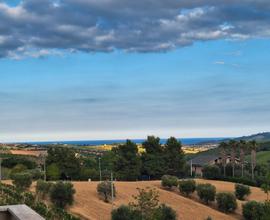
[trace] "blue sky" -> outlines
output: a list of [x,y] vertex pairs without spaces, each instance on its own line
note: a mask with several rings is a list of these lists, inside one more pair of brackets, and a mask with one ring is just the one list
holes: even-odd
[[[153,22],[159,21],[162,25],[167,24],[166,29],[162,26],[156,28],[158,33],[148,33],[149,23],[143,20],[138,23],[132,21],[140,15],[127,13],[119,15],[106,10],[108,1],[102,0],[102,5],[87,5],[90,12],[86,13],[82,11],[80,15],[87,15],[96,11],[101,15],[92,23],[103,27],[93,31],[86,31],[77,36],[75,32],[68,32],[67,23],[77,30],[82,26],[76,26],[81,19],[90,30],[92,21],[76,16],[72,21],[62,17],[61,9],[67,11],[69,4],[76,4],[71,0],[61,7],[63,1],[54,1],[42,0],[42,4],[53,4],[54,6],[39,8],[32,0],[28,0],[23,3],[0,2],[0,18],[6,19],[10,25],[0,30],[0,141],[59,140],[141,138],[151,134],[167,137],[172,135],[179,137],[213,137],[245,135],[263,131],[270,131],[270,94],[269,83],[270,51],[269,28],[266,23],[269,13],[256,4],[259,16],[253,12],[257,25],[251,31],[249,6],[255,6],[255,1],[247,5],[229,8],[225,5],[215,5],[208,10],[201,5],[181,6],[183,11],[172,14],[168,5],[168,13],[160,9],[158,14],[148,15]],[[59,22],[64,20],[65,26],[61,23],[56,29],[64,32],[60,33],[55,30],[31,29],[32,15],[37,12],[47,14],[47,19],[38,22],[54,21]],[[125,20],[130,18],[129,27],[135,29],[141,25],[137,32],[144,32],[144,37],[134,38],[134,32],[130,34]],[[243,13],[233,20],[226,20],[226,16],[236,9]],[[217,24],[213,22],[215,13],[223,11],[225,19]],[[138,7],[142,13],[150,12],[139,4],[131,7]],[[176,25],[180,32],[172,32],[171,25]],[[54,16],[49,17],[49,11],[57,9]],[[203,16],[196,20],[193,16]],[[75,6],[84,11],[79,4]],[[170,0],[170,5],[177,2]],[[107,18],[115,18],[115,22]],[[128,9],[130,5],[123,5]],[[86,4],[84,0],[79,1]]]

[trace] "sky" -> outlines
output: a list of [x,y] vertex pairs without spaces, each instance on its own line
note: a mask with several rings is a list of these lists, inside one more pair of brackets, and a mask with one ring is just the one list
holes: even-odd
[[270,2],[266,0],[227,1],[201,0],[170,0],[166,1],[158,0],[131,1],[123,0],[23,0],[0,0],[0,142],[13,141],[81,140],[143,138],[149,135],[155,135],[165,138],[173,135],[180,138],[195,137],[230,137],[246,135],[270,130],[270,38]]

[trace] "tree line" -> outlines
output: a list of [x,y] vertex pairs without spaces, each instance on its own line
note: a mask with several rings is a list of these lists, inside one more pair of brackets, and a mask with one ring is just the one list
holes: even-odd
[[159,179],[165,174],[174,175],[180,177],[185,175],[185,160],[181,142],[174,137],[170,137],[165,144],[161,144],[160,138],[153,136],[148,136],[145,142],[142,143],[142,152],[139,152],[137,144],[129,140],[115,147],[110,151],[106,152],[101,156],[90,157],[78,156],[74,148],[58,147],[50,147],[48,150],[48,155],[46,159],[46,173],[49,180],[67,179],[74,180],[86,180],[90,179],[95,180],[100,180],[100,173],[102,179],[110,179],[110,173],[113,172],[115,178],[118,180],[132,181],[142,179]]

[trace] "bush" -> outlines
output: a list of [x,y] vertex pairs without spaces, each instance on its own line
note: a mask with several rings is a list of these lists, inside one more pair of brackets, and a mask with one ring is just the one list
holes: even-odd
[[177,187],[178,183],[178,178],[175,176],[168,175],[164,175],[163,177],[162,175],[161,182],[162,186],[170,189],[174,186]]
[[57,164],[55,163],[50,164],[47,168],[47,172],[46,170],[47,176],[47,178],[50,180],[59,180],[60,178],[60,170]]
[[13,178],[13,174],[14,176],[15,174],[24,172],[28,169],[27,168],[25,165],[21,164],[17,164],[17,165],[13,167],[10,173],[10,177]]
[[197,191],[197,195],[198,193],[199,198],[207,204],[211,201],[214,201],[215,199],[216,191],[216,187],[212,185],[207,183],[208,184],[198,184],[196,189]]
[[154,218],[152,219],[159,220],[176,220],[177,218],[176,212],[170,207],[165,205],[166,204],[163,204],[159,206],[156,210],[154,214]]
[[234,212],[237,207],[237,203],[235,195],[231,193],[223,192],[221,193],[219,193],[216,195],[217,205],[220,210],[224,212]]
[[246,203],[241,207],[243,207],[242,212],[243,215],[246,220],[261,220],[261,218],[264,214],[264,204],[260,202],[254,201],[250,201]]
[[245,197],[249,195],[250,195],[251,191],[250,192],[250,187],[245,185],[239,184],[235,184],[235,194],[236,198],[240,200],[244,200]]
[[72,205],[74,200],[75,189],[73,188],[73,184],[69,182],[64,182],[60,181],[55,184],[52,185],[50,192],[50,199],[51,201],[55,206],[60,208],[64,208],[68,205]]
[[113,210],[112,213],[112,220],[135,220],[142,219],[141,213],[131,208],[130,206],[123,205],[118,208]]
[[[88,179],[94,180],[98,180],[99,178],[99,172],[95,169],[83,167],[80,172],[80,179],[84,181],[88,181]],[[104,178],[104,175],[103,176]]]
[[[102,199],[106,202],[109,202],[109,198],[113,197],[112,196],[111,181],[104,181],[100,183],[99,183],[97,187],[98,194],[104,198]],[[114,197],[116,193],[115,192],[115,187],[113,183],[113,195]]]
[[218,166],[214,165],[206,165],[208,166],[204,166],[202,170],[203,176],[203,178],[208,179],[219,179],[220,175],[220,168]]
[[52,183],[51,182],[47,182],[42,180],[38,180],[36,186],[36,191],[37,195],[39,195],[43,200],[47,194],[48,195],[52,186]]
[[181,180],[183,181],[179,181],[179,191],[186,196],[188,196],[196,190],[196,182],[193,180]]
[[12,178],[13,182],[12,180],[13,185],[15,185],[18,189],[23,190],[24,190],[30,187],[32,183],[32,178],[31,174],[24,172],[26,173],[17,173],[12,175]]

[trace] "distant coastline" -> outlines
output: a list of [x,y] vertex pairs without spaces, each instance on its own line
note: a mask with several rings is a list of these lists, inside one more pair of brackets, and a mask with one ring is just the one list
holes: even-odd
[[[65,144],[70,145],[87,146],[106,145],[123,143],[127,140],[125,139],[119,139],[117,140],[89,140],[69,141],[51,141],[31,142],[24,142],[22,143],[29,144],[45,145],[52,144]],[[211,143],[226,139],[229,137],[214,137],[212,138],[179,138],[183,145],[195,145],[207,143]],[[134,142],[138,144],[140,144],[146,140],[144,139],[130,139]],[[166,141],[166,139],[161,139],[160,141],[163,145]]]

